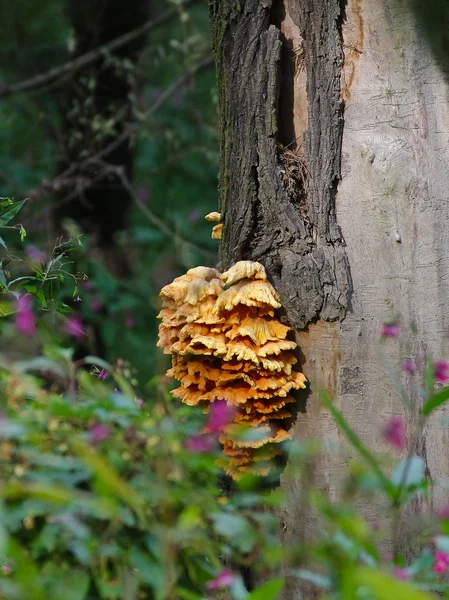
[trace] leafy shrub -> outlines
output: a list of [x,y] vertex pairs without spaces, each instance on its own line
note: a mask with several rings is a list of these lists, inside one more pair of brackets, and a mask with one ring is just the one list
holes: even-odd
[[[206,417],[170,398],[164,377],[151,377],[143,392],[137,392],[138,381],[132,366],[121,360],[112,365],[97,357],[74,358],[72,340],[85,338],[89,327],[64,300],[71,296],[75,301],[84,275],[72,273],[67,264],[74,241],[55,247],[55,253],[47,259],[30,250],[25,257],[10,256],[1,267],[0,433],[0,597],[7,599],[101,600],[174,599],[193,600],[224,593],[236,600],[273,600],[286,582],[295,591],[300,582],[309,586],[310,595],[343,600],[430,600],[435,593],[449,598],[449,587],[444,577],[449,568],[449,507],[414,522],[417,549],[412,557],[402,555],[400,539],[403,524],[417,500],[432,498],[433,487],[426,477],[425,460],[414,452],[427,418],[449,399],[449,363],[426,356],[407,360],[402,367],[421,403],[415,406],[401,378],[385,360],[404,405],[404,415],[391,418],[380,433],[393,452],[383,454],[367,448],[324,392],[321,399],[351,448],[339,501],[333,502],[313,484],[309,474],[315,456],[322,451],[319,441],[291,443],[286,481],[292,470],[303,484],[298,496],[287,501],[304,516],[315,519],[314,536],[305,540],[290,533],[290,543],[280,544],[276,511],[283,510],[286,499],[279,490],[261,492],[260,481],[245,479],[228,494],[218,485],[221,474],[215,463],[220,449],[214,436],[199,435]],[[5,200],[0,204],[0,226],[7,227],[21,206]],[[381,336],[384,342],[400,334],[398,322],[385,323]],[[407,414],[413,414],[411,436],[406,437]],[[247,586],[265,580],[251,592]],[[385,557],[384,546],[391,546],[392,553]],[[24,239],[23,227],[13,226]],[[347,447],[338,450],[347,459]]]
[[[247,486],[228,498],[218,486],[220,472],[215,464],[219,449],[215,437],[198,435],[205,419],[172,401],[163,378],[153,377],[146,389],[145,400],[137,397],[133,368],[120,360],[114,367],[99,358],[74,359],[71,340],[86,337],[86,326],[77,314],[59,298],[61,285],[67,277],[65,265],[70,251],[70,243],[44,262],[36,254],[29,260],[12,260],[1,270],[3,293],[2,337],[12,344],[15,337],[32,345],[31,357],[18,356],[25,348],[18,346],[15,360],[7,345],[0,357],[0,559],[3,563],[0,585],[1,598],[53,599],[60,600],[202,598],[207,586],[212,594],[226,586],[238,597],[246,597],[244,584],[238,573],[239,565],[262,564],[271,544],[277,545],[275,518],[259,510],[264,497]],[[82,275],[69,275],[74,298]],[[16,278],[13,267],[26,273]],[[5,201],[5,210],[18,206]]]

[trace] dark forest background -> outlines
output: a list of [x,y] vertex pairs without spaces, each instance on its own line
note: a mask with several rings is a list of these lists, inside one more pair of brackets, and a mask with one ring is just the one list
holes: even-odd
[[0,196],[17,200],[28,199],[19,217],[28,235],[21,244],[15,230],[5,234],[9,255],[42,251],[50,258],[56,239],[77,241],[69,270],[84,275],[74,297],[72,285],[67,287],[66,301],[80,312],[90,334],[78,349],[79,354],[94,353],[113,362],[123,358],[137,369],[142,384],[164,369],[163,359],[155,347],[159,288],[195,264],[215,264],[216,242],[210,239],[210,228],[203,216],[216,208],[218,151],[215,80],[209,40],[207,3],[198,1],[162,0],[22,0],[0,3]]

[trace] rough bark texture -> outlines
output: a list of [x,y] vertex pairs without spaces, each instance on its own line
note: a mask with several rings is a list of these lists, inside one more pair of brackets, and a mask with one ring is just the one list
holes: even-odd
[[349,271],[342,236],[336,223],[334,200],[337,183],[340,176],[340,157],[342,132],[340,86],[342,55],[340,34],[341,12],[339,0],[324,0],[317,6],[312,0],[302,3],[299,11],[308,77],[307,82],[310,128],[305,141],[305,152],[303,156],[286,151],[286,146],[295,145],[295,140],[279,140],[279,114],[285,106],[280,102],[281,52],[286,40],[278,25],[280,12],[285,12],[283,5],[271,0],[210,0],[213,45],[217,66],[220,112],[221,153],[220,176],[220,196],[224,227],[222,254],[223,268],[240,259],[256,260],[263,263],[281,296],[289,322],[298,329],[319,318],[332,320],[343,317],[348,307],[350,287]]

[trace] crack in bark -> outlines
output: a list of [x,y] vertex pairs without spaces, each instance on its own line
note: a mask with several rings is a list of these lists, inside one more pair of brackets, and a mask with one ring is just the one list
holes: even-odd
[[221,249],[222,269],[241,259],[257,260],[263,264],[280,295],[289,323],[299,330],[318,318],[332,320],[343,318],[348,308],[350,288],[349,268],[342,236],[335,217],[335,195],[340,174],[341,142],[343,125],[340,77],[343,60],[340,32],[342,15],[340,0],[287,0],[290,12],[300,28],[304,41],[309,117],[309,128],[304,141],[307,165],[308,181],[289,172],[286,177],[287,155],[278,138],[282,36],[272,17],[273,0],[210,0],[211,31],[217,68],[221,145],[220,178],[220,206],[224,222],[224,233]]

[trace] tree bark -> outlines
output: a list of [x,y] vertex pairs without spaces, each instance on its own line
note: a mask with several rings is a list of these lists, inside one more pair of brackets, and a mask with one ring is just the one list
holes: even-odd
[[[298,330],[297,338],[303,354],[303,370],[311,384],[305,413],[300,413],[294,428],[295,439],[320,438],[326,449],[313,465],[314,482],[336,500],[346,465],[338,449],[344,442],[328,413],[321,406],[317,390],[325,388],[360,437],[375,450],[388,451],[380,433],[387,417],[405,412],[382,359],[379,342],[380,325],[387,317],[400,316],[402,332],[399,342],[388,343],[387,351],[397,370],[405,358],[430,352],[436,357],[448,356],[449,316],[445,306],[449,293],[449,201],[449,134],[447,56],[441,49],[447,39],[448,12],[444,4],[436,2],[430,14],[420,0],[294,0],[210,0],[211,23],[218,78],[221,141],[220,200],[225,224],[221,258],[225,266],[241,258],[262,261],[281,296],[288,322]],[[448,499],[439,481],[449,476],[449,431],[440,418],[449,412],[445,409],[431,419],[415,448],[425,459],[434,494],[411,507],[416,512],[426,512]],[[292,498],[281,516],[286,532],[286,543],[314,534],[315,523],[298,505],[303,486],[300,475],[287,468],[282,483]],[[409,522],[401,531],[401,547],[407,557],[418,550]],[[383,518],[383,508],[365,503],[361,510],[371,519]],[[314,597],[313,592],[299,589],[296,584],[285,593],[288,598]],[[405,385],[418,406],[419,402],[409,378]],[[413,414],[408,423],[411,431],[417,418]],[[414,323],[417,333],[406,330]]]
[[[350,280],[341,231],[336,223],[334,198],[340,174],[340,153],[342,126],[339,82],[342,56],[338,27],[340,12],[339,2],[324,2],[315,23],[315,11],[305,6],[311,38],[305,54],[307,63],[311,62],[312,54],[320,42],[319,35],[320,28],[330,28],[325,50],[321,48],[319,62],[308,84],[308,94],[313,97],[310,106],[311,126],[305,140],[305,146],[308,158],[306,167],[301,155],[287,151],[295,142],[295,138],[281,139],[279,125],[283,112],[289,110],[288,97],[280,97],[283,69],[282,52],[285,36],[276,24],[284,11],[270,0],[237,2],[225,0],[211,0],[210,7],[213,47],[216,59],[220,108],[221,159],[220,164],[220,201],[224,222],[224,237],[220,253],[224,267],[243,258],[259,261],[264,264],[281,296],[290,323],[300,329],[317,318],[334,319],[343,317],[348,307]],[[293,84],[288,62],[286,68]],[[324,9],[336,4],[329,13]],[[283,117],[283,132],[287,122]]]

